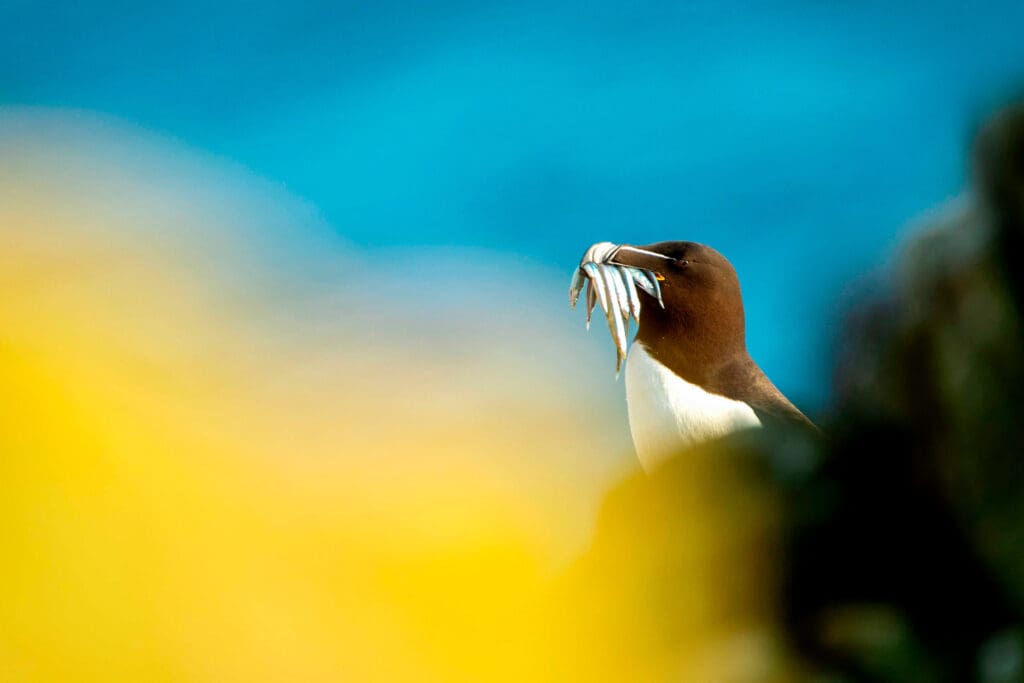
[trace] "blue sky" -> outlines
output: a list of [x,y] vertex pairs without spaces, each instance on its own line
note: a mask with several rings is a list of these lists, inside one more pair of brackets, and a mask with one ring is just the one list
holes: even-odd
[[515,3],[231,3],[179,2],[167,7],[125,2],[49,3],[9,0],[0,7],[0,103],[85,109],[116,117],[241,164],[313,204],[338,232],[363,247],[434,245],[485,247],[570,272],[581,251],[592,242],[692,239],[713,245],[735,262],[745,288],[751,351],[785,392],[817,405],[826,397],[828,358],[849,284],[897,246],[908,221],[956,194],[964,181],[964,151],[976,122],[1024,82],[1024,2],[930,3],[926,12],[919,3],[733,3]]

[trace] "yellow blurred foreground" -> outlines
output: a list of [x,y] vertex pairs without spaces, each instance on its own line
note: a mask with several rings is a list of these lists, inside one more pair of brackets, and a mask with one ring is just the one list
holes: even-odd
[[786,676],[770,627],[772,500],[744,493],[738,473],[721,474],[712,456],[696,456],[669,480],[633,477],[617,490],[594,528],[602,494],[633,467],[619,385],[613,381],[611,346],[589,340],[565,305],[563,275],[494,254],[355,250],[284,190],[232,167],[122,126],[75,113],[0,109],[0,681],[308,681],[765,680]]

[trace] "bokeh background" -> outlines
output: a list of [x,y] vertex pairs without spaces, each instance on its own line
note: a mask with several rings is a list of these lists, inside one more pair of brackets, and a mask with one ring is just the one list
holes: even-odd
[[746,481],[760,476],[697,454],[664,484],[637,476],[609,339],[588,334],[566,305],[567,278],[584,248],[595,241],[698,240],[730,257],[744,282],[751,352],[783,391],[814,417],[834,412],[832,371],[845,317],[921,221],[957,202],[969,180],[968,150],[975,131],[1017,88],[1024,70],[1021,3],[821,6],[804,3],[465,3],[174,3],[14,3],[0,5],[0,558],[0,678],[7,680],[790,680],[806,672],[775,625],[783,563],[770,541],[784,520],[779,501]]

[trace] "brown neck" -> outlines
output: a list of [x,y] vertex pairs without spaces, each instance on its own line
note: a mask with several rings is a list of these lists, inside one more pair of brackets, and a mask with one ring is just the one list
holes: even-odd
[[662,310],[655,305],[644,308],[636,338],[654,358],[688,382],[713,390],[719,382],[722,374],[738,363],[744,365],[750,361],[745,344],[744,326],[742,316],[731,319],[720,316],[702,316],[700,311],[676,311]]

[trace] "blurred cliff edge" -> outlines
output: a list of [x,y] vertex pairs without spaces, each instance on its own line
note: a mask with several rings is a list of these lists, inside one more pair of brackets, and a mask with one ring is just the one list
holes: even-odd
[[[1024,105],[998,112],[977,134],[972,155],[972,187],[908,242],[884,287],[856,307],[839,342],[835,406],[821,422],[827,437],[783,433],[749,434],[680,456],[649,478],[635,477],[608,497],[592,549],[574,568],[565,590],[597,595],[598,628],[581,634],[581,652],[650,666],[662,680],[1024,681]],[[700,644],[699,654],[680,648],[669,658],[670,643]]]

